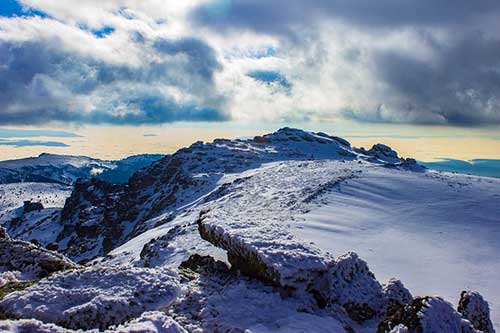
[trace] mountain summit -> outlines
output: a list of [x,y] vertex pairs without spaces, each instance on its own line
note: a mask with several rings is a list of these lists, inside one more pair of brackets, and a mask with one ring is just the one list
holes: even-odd
[[[496,238],[492,217],[497,216],[500,180],[435,172],[421,167],[412,159],[401,158],[388,146],[379,143],[368,149],[353,147],[343,138],[284,127],[273,133],[246,140],[217,139],[210,143],[197,142],[136,171],[126,183],[117,184],[94,178],[78,179],[62,208],[46,208],[30,212],[12,211],[0,220],[10,234],[63,254],[81,266],[42,280],[30,288],[8,295],[0,303],[0,314],[8,318],[35,318],[28,321],[11,320],[3,324],[17,329],[30,325],[44,329],[50,325],[63,332],[63,328],[112,330],[117,324],[124,333],[143,323],[168,323],[169,332],[389,332],[494,332],[487,302],[475,291],[460,292],[468,283],[458,280],[435,285],[450,299],[461,304],[457,309],[439,297],[415,297],[393,274],[401,275],[418,294],[425,294],[428,283],[421,279],[444,276],[457,268],[455,260],[444,246],[461,246],[468,254],[461,256],[461,269],[474,267],[477,257],[487,252],[486,245],[473,245],[476,239]],[[40,304],[40,311],[29,310],[26,304]],[[478,288],[491,291],[481,280],[476,279]],[[129,293],[130,288],[141,290],[140,295]],[[493,304],[500,304],[500,299],[493,294]],[[161,286],[161,292],[156,295],[150,291]],[[66,301],[57,301],[63,294],[70,298]],[[39,295],[52,299],[44,304]],[[500,270],[498,265],[492,264],[493,270]],[[432,268],[432,274],[421,273]],[[22,279],[22,274],[9,280]]]

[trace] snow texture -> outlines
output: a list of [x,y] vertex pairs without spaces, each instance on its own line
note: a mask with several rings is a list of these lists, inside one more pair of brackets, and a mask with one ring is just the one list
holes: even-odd
[[[172,333],[188,333],[181,326],[172,319],[163,313],[156,311],[142,313],[140,317],[122,325],[116,326],[104,331],[100,331],[96,329],[86,330],[85,333]],[[61,327],[54,324],[47,324],[35,319],[23,319],[19,320],[8,320],[0,321],[0,332],[53,333],[83,333],[82,329],[77,331]]]
[[44,279],[38,283],[22,291],[11,293],[0,302],[0,311],[6,316],[12,318],[33,318],[46,322],[73,329],[105,329],[112,325],[121,324],[131,319],[139,317],[143,312],[161,309],[170,305],[176,298],[179,291],[176,274],[170,270],[164,268],[156,269],[148,269],[117,267],[94,267],[63,272]]
[[54,272],[77,267],[77,265],[59,253],[47,250],[28,242],[11,239],[7,236],[0,239],[0,271],[19,271],[24,277],[24,279],[35,279],[44,277]]

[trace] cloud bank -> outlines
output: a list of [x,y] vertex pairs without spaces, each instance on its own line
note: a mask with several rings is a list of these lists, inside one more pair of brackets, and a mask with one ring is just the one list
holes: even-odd
[[216,121],[264,122],[332,121],[345,118],[363,122],[482,126],[500,124],[500,4],[495,0],[474,1],[460,0],[382,0],[378,1],[318,0],[227,0],[179,2],[118,0],[100,1],[9,0],[13,5],[0,16],[0,124],[30,125],[57,122],[128,124],[155,124],[179,121]]

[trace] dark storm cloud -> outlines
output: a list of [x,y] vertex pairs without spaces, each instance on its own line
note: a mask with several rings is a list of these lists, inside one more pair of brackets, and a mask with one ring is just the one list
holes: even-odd
[[154,48],[160,52],[171,55],[180,54],[185,54],[189,59],[189,70],[203,77],[208,80],[212,80],[214,72],[221,69],[221,66],[217,60],[214,50],[201,40],[193,38],[183,38],[185,39],[175,40],[158,39],[154,44]]
[[399,96],[401,101],[400,105],[395,105],[403,112],[412,112],[414,121],[423,123],[435,121],[426,117],[419,117],[422,109],[438,117],[445,123],[460,125],[482,125],[492,123],[500,123],[500,48],[500,40],[490,39],[478,32],[465,36],[453,45],[448,47],[436,45],[438,57],[435,61],[429,62],[417,61],[411,55],[395,51],[379,53],[375,57],[377,71],[381,79],[390,86],[392,92]]
[[[213,81],[213,74],[220,66],[212,49],[201,41],[193,39],[181,40],[170,41],[161,40],[159,46],[170,42],[169,57],[163,58],[156,47],[151,47],[151,53],[157,52],[160,60],[142,63],[140,67],[111,64],[99,59],[64,50],[57,41],[40,40],[22,43],[6,42],[0,41],[0,124],[41,124],[51,121],[124,124],[147,124],[177,121],[201,121],[226,120],[228,115],[212,105],[220,106],[225,101],[216,93]],[[209,106],[205,106],[203,101],[180,103],[163,92],[165,87],[173,87],[188,95],[205,96],[210,100]],[[93,94],[101,94],[99,99],[95,98],[88,101],[94,104],[91,109],[83,110],[78,104],[79,100],[87,98]]]
[[[346,106],[345,116],[367,122],[437,123],[470,126],[500,123],[500,37],[498,33],[500,12],[500,1],[494,0],[475,1],[463,0],[358,0],[279,0],[275,1],[253,0],[219,0],[199,7],[193,11],[191,18],[196,23],[223,33],[247,30],[273,35],[290,42],[291,47],[308,49],[321,43],[309,32],[323,22],[340,22],[361,33],[366,33],[378,40],[384,40],[389,34],[399,31],[412,31],[414,40],[405,40],[406,44],[415,45],[415,54],[424,43],[434,54],[432,59],[422,60],[402,48],[395,46],[388,50],[365,49],[364,55],[373,66],[374,80],[379,80],[388,87],[384,93],[368,97],[375,107],[370,110],[353,110]],[[442,32],[443,38],[437,39],[432,37],[432,29]],[[361,90],[359,98],[366,98]]]

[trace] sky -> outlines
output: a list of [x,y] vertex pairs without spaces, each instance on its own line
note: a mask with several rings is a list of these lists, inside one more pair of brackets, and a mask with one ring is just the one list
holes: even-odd
[[[428,160],[441,157],[462,159],[500,158],[500,2],[496,0],[357,0],[204,0],[182,1],[146,0],[0,0],[0,159],[31,156],[45,151],[117,158],[133,153],[167,153],[197,140],[210,140],[216,137],[236,137],[256,135],[290,126],[342,135],[358,146],[379,142],[389,143],[406,155]],[[74,136],[59,135],[65,130]]]

